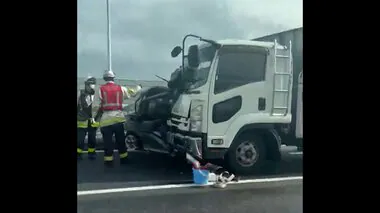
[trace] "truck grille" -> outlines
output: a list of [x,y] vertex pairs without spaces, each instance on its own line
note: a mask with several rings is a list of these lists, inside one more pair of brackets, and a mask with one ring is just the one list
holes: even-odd
[[171,114],[171,117],[177,119],[181,119],[183,117],[173,114]]
[[182,123],[183,123],[186,128],[189,124],[188,122],[189,120],[188,118],[182,117],[177,115],[171,114],[171,118],[173,119],[170,119],[171,123],[176,126],[177,126]]

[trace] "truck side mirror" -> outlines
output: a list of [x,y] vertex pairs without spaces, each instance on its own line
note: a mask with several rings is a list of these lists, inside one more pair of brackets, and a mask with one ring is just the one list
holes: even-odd
[[182,48],[180,46],[176,46],[176,48],[175,46],[171,52],[171,55],[173,58],[178,56],[182,51]]
[[189,67],[193,68],[197,68],[199,65],[200,64],[199,55],[198,45],[193,45],[189,47],[187,58]]

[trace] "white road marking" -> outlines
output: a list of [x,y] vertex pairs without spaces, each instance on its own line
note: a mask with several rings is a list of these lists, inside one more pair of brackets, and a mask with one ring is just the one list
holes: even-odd
[[290,155],[303,155],[303,152],[301,151],[297,152],[289,152]]
[[[303,152],[301,151],[299,152],[288,152],[288,154],[293,155],[303,155]],[[145,153],[148,151],[136,150],[128,150],[128,152],[134,152],[141,153]],[[96,153],[104,153],[104,150],[96,150]],[[88,151],[84,151],[81,153],[88,153]],[[118,150],[114,150],[114,152],[118,152]]]
[[[128,152],[139,152],[144,153],[147,151],[133,150],[128,150]],[[94,152],[99,153],[104,153],[104,150],[97,150]],[[82,153],[88,153],[88,151],[82,151]],[[118,150],[114,150],[114,152],[118,152]]]
[[[95,190],[77,191],[77,196],[94,195],[125,192],[141,191],[152,190],[167,189],[182,188],[187,188],[197,186],[199,186],[195,184],[172,184],[168,185],[161,185],[149,186],[135,187],[119,188],[107,189]],[[241,180],[237,182],[231,182],[228,184],[237,184],[256,183],[275,182],[279,182],[295,180],[303,180],[303,176],[292,176],[294,177],[289,177],[269,178],[255,179],[245,180]],[[206,185],[211,185],[215,183],[209,183]]]

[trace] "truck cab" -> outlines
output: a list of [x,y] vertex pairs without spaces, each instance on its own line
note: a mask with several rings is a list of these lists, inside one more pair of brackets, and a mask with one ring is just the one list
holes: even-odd
[[[276,40],[272,42],[230,39],[210,42],[210,40],[199,45],[191,45],[187,55],[182,58],[186,58],[189,69],[182,69],[182,76],[192,76],[186,79],[187,85],[175,102],[172,108],[170,117],[167,121],[168,128],[167,141],[174,147],[181,147],[187,151],[203,159],[211,160],[216,159],[224,159],[232,171],[239,173],[251,173],[261,170],[268,160],[281,160],[280,150],[282,134],[292,120],[291,112],[293,79],[291,42],[286,46],[278,44]],[[177,47],[171,52],[180,49],[184,55],[184,44],[181,48]]]

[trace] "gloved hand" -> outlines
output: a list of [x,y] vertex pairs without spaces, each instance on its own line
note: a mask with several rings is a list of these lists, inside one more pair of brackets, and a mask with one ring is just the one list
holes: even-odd
[[99,122],[95,122],[90,125],[95,128],[96,128],[100,126],[100,123]]
[[129,89],[127,90],[129,90],[132,97],[135,97],[139,92],[142,88],[139,84],[137,87],[136,85],[136,89],[127,88]]
[[95,119],[93,118],[91,118],[90,121],[92,127],[96,128],[100,126],[100,123],[95,121]]

